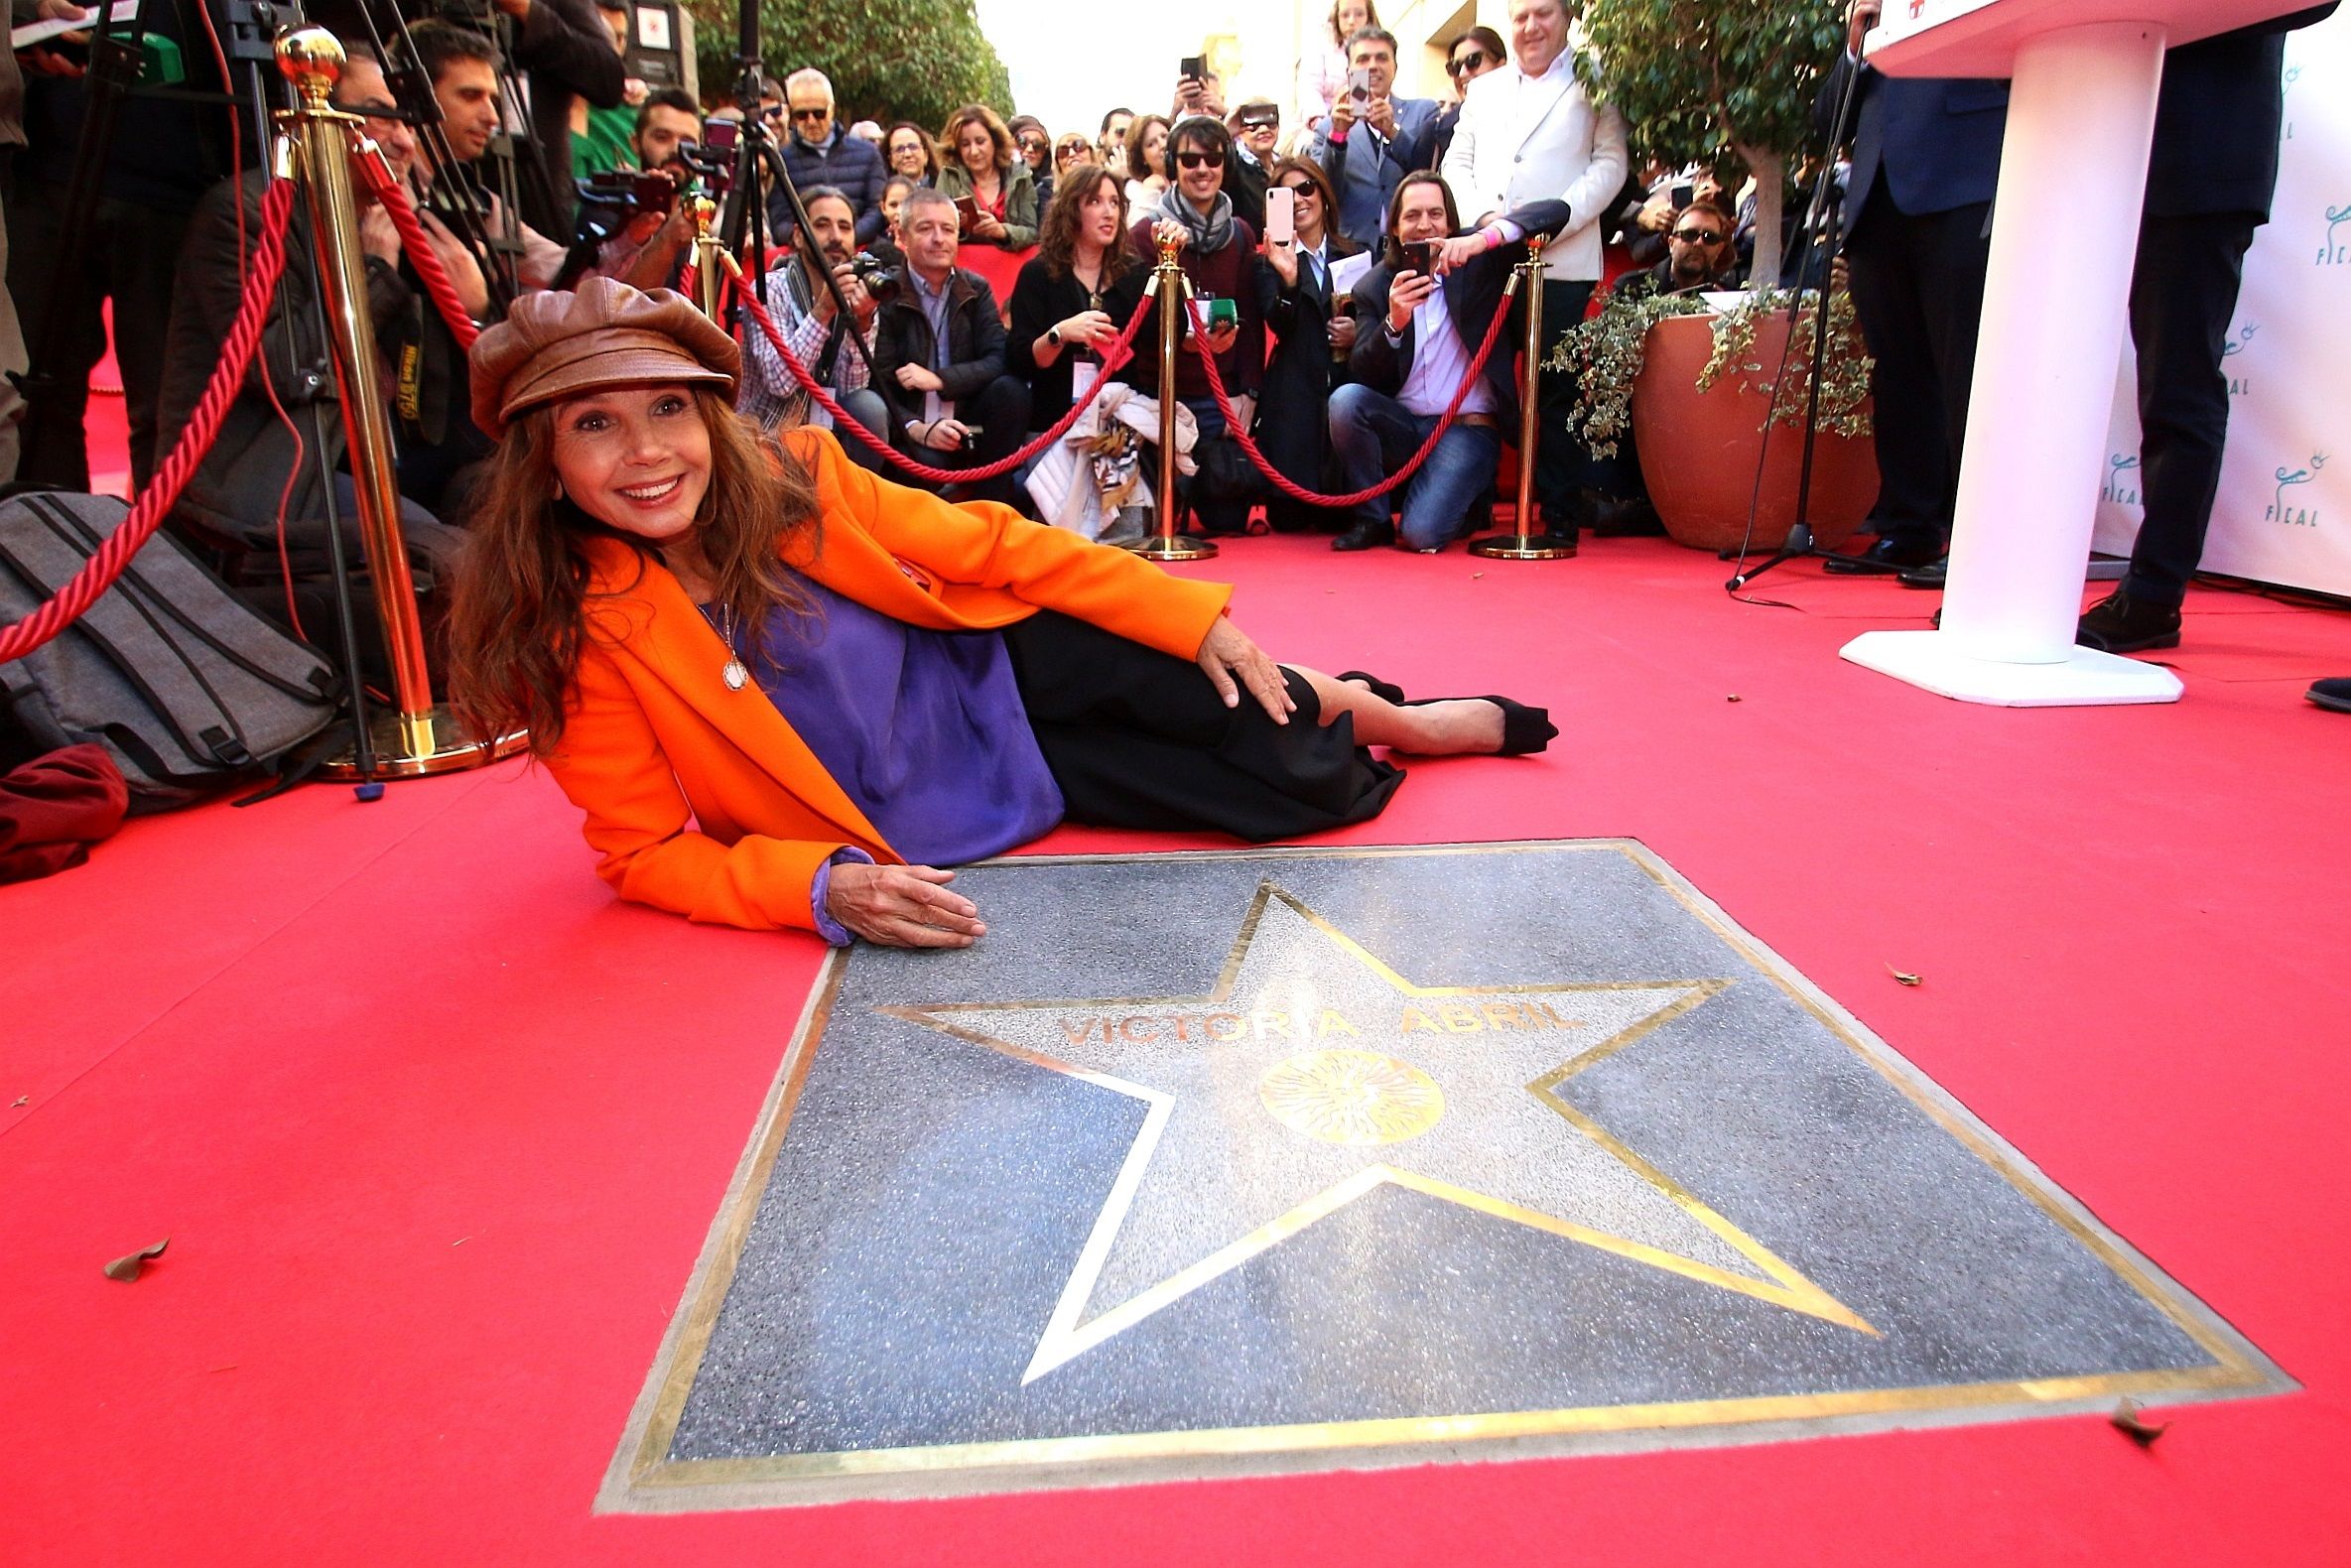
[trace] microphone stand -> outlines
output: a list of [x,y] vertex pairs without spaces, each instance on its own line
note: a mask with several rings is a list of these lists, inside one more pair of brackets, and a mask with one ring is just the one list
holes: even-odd
[[[1761,564],[1737,572],[1725,585],[1726,591],[1737,592],[1759,577],[1790,561],[1831,554],[1816,546],[1808,514],[1818,436],[1818,413],[1830,323],[1830,274],[1844,237],[1840,194],[1836,186],[1836,160],[1849,135],[1864,65],[1857,55],[1843,84],[1803,223],[1807,258],[1819,257],[1819,277],[1810,349],[1795,516],[1783,545]],[[1791,339],[1801,313],[1808,267],[1800,270],[1788,304],[1786,319]],[[1759,456],[1756,494],[1760,497],[1772,421],[1766,417]],[[1774,378],[1769,407],[1775,412],[1787,357],[1783,350],[1780,374]],[[1750,500],[1749,529],[1752,536],[1758,501]],[[1743,544],[1735,559],[1744,564],[1747,549]]]

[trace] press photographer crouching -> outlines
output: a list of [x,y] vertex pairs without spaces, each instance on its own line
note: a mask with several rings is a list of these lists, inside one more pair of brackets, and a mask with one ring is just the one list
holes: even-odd
[[[810,231],[850,315],[846,320],[806,252],[795,247],[768,275],[765,304],[788,347],[869,432],[886,439],[890,421],[885,403],[869,386],[869,359],[874,347],[874,328],[881,305],[900,296],[903,285],[897,272],[855,251],[856,213],[849,196],[834,188],[816,185],[801,192]],[[744,333],[747,351],[737,409],[767,431],[801,425],[833,430],[834,418],[796,381],[764,331],[752,323]],[[878,471],[883,460],[863,444],[845,435],[842,447],[851,460]],[[852,320],[863,353],[847,341]]]
[[[1554,232],[1568,221],[1568,203],[1554,199],[1531,203],[1472,234],[1449,240],[1459,223],[1450,190],[1439,176],[1422,170],[1406,176],[1389,200],[1385,258],[1357,285],[1353,299],[1358,326],[1350,365],[1353,381],[1333,391],[1329,408],[1331,440],[1345,491],[1368,488],[1402,467],[1439,425],[1500,309],[1517,240]],[[1433,555],[1472,529],[1472,510],[1494,484],[1505,431],[1517,426],[1517,391],[1507,326],[1445,435],[1419,470],[1398,489],[1360,504],[1354,524],[1331,543],[1335,551],[1360,551],[1399,542],[1406,548]]]
[[[898,298],[881,307],[876,322],[873,378],[887,406],[892,439],[901,450],[934,467],[969,468],[986,465],[1016,451],[1027,426],[1029,395],[1026,383],[1006,372],[1006,333],[993,293],[983,278],[955,264],[959,248],[959,215],[955,200],[931,188],[911,190],[900,206],[898,240],[907,261]],[[1009,473],[954,489],[954,497],[1011,501],[1014,482]]]
[[[291,597],[314,636],[331,624],[332,591],[322,468],[330,472],[347,561],[362,560],[339,409],[314,423],[311,405],[334,398],[309,210],[297,201],[287,232],[287,264],[266,320],[258,355],[177,505],[172,524],[259,611],[287,625]],[[160,430],[166,451],[179,439],[218,362],[245,286],[268,174],[252,170],[241,184],[222,181],[198,203],[180,258],[177,297],[166,347]],[[381,384],[396,419],[404,403],[452,415],[468,429],[465,362],[405,260],[396,229],[355,171],[369,314],[381,355]],[[406,177],[417,154],[413,131],[399,118],[379,62],[353,46],[334,96],[335,106],[360,114],[396,177]],[[427,580],[445,575],[460,536],[404,493],[401,522],[413,563]],[[429,214],[424,220],[438,256],[469,309],[486,315],[485,280],[469,252]],[[279,566],[281,516],[288,571]],[[379,649],[382,639],[363,634],[361,647]]]

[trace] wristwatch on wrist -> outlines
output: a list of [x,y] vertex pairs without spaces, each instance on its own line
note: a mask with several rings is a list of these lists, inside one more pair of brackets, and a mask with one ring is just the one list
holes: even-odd
[[1057,347],[1061,345],[1063,340],[1058,329],[1058,325],[1049,327],[1045,335],[1050,344]]

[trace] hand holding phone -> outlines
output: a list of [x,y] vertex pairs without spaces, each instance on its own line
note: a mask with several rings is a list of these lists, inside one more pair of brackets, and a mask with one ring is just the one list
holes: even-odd
[[1349,71],[1349,96],[1360,108],[1369,101],[1371,94],[1371,70],[1367,67],[1357,67]]
[[1294,191],[1287,187],[1272,187],[1265,192],[1266,237],[1270,244],[1287,246],[1295,242]]

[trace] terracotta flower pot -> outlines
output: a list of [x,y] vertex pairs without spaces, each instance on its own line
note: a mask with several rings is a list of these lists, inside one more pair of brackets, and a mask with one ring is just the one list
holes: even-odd
[[[1802,444],[1800,426],[1785,423],[1771,430],[1761,494],[1756,491],[1756,467],[1763,447],[1764,391],[1748,389],[1728,373],[1702,394],[1695,382],[1713,352],[1711,315],[1661,319],[1649,330],[1643,367],[1633,384],[1632,414],[1640,469],[1668,536],[1687,547],[1716,551],[1740,547],[1753,495],[1758,513],[1750,547],[1770,550],[1782,544],[1793,522]],[[1823,432],[1816,445],[1809,513],[1817,545],[1839,548],[1858,532],[1878,494],[1878,474],[1872,442]],[[1782,315],[1757,324],[1754,359],[1766,366],[1777,365],[1788,327]],[[1799,356],[1809,349],[1808,337],[1794,349]]]

